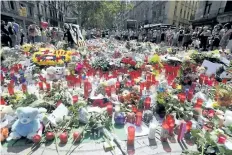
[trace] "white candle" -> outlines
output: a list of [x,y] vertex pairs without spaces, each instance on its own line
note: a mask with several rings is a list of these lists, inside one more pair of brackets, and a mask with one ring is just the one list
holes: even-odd
[[225,126],[229,126],[232,125],[232,117],[230,116],[226,116],[225,119],[224,124]]
[[149,131],[148,138],[151,139],[155,139],[155,136],[157,125],[153,123],[150,123],[149,127]]
[[228,110],[226,110],[225,113],[225,117],[229,116],[232,117],[232,111]]

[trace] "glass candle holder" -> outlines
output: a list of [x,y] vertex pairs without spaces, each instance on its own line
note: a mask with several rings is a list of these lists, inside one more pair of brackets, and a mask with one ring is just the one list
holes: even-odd
[[135,136],[135,127],[133,126],[129,126],[128,129],[128,134],[127,141],[128,145],[133,145],[134,144]]
[[46,90],[49,91],[50,91],[51,88],[50,83],[46,83]]
[[142,120],[142,113],[141,112],[137,112],[136,115],[136,123],[134,123],[138,126],[141,126]]
[[225,144],[227,138],[226,137],[226,136],[221,134],[221,135],[218,136],[218,143],[221,144]]
[[147,97],[144,102],[144,109],[147,109],[145,110],[150,109],[151,99],[150,97]]
[[43,90],[43,82],[39,82],[38,85],[39,83],[39,89],[42,90]]
[[155,136],[157,125],[153,123],[150,123],[149,128],[148,138],[151,139],[155,139]]
[[107,112],[109,116],[112,116],[113,111],[113,107],[110,103],[108,106],[107,104]]
[[75,95],[71,98],[73,99],[73,103],[74,103],[78,102],[78,97],[79,96]]
[[110,98],[111,94],[111,90],[110,87],[105,87],[105,91],[108,97],[109,96]]
[[8,91],[10,95],[14,95],[14,89],[13,85],[9,84],[8,85]]
[[26,93],[27,91],[27,86],[24,84],[22,84],[22,89],[23,93]]
[[187,121],[186,124],[186,131],[189,132],[190,132],[190,131],[192,127],[192,121]]

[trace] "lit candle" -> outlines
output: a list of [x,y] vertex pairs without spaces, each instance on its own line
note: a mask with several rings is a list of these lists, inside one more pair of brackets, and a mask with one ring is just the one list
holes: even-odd
[[193,90],[189,90],[188,93],[187,97],[188,101],[191,101],[193,97]]
[[39,82],[39,89],[42,90],[43,90],[43,82]]
[[226,136],[221,134],[221,135],[218,136],[218,143],[221,144],[225,144],[227,138],[226,137]]
[[138,126],[140,126],[142,122],[142,113],[141,112],[137,112],[136,115],[136,123],[134,123]]
[[46,83],[46,87],[47,91],[51,91],[50,90],[51,87],[49,83]]
[[112,96],[111,95],[111,91],[110,87],[105,87],[105,91],[108,97]]
[[27,86],[24,84],[22,84],[22,89],[23,93],[26,93],[27,91]]
[[128,129],[128,136],[127,141],[128,145],[133,145],[134,144],[135,134],[135,127],[133,126],[129,126]]
[[155,139],[155,136],[157,125],[153,123],[150,123],[149,128],[148,138],[151,139]]
[[187,132],[191,132],[190,131],[192,127],[192,121],[187,121],[186,124],[186,128]]
[[108,104],[110,105],[107,105],[107,112],[109,116],[112,116],[113,108],[112,104]]
[[147,109],[145,110],[150,109],[151,99],[150,97],[147,97],[144,102],[144,109]]
[[167,141],[167,139],[169,136],[169,127],[166,121],[164,120],[162,124],[162,127],[160,136],[161,138],[160,137],[161,141]]
[[1,101],[0,105],[5,105],[5,101],[3,97],[1,95]]
[[79,96],[75,95],[72,97],[73,103],[74,104],[78,102],[78,97]]
[[13,85],[9,84],[8,85],[8,91],[10,95],[14,95],[14,89]]

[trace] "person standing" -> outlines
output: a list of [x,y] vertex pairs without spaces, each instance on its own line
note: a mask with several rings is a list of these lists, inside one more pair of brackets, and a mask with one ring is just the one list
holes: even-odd
[[28,28],[28,43],[35,43],[35,38],[37,35],[37,33],[36,24],[35,23],[31,24]]
[[68,24],[65,24],[64,27],[65,32],[64,35],[64,39],[67,43],[68,41],[68,46],[72,48],[74,45],[74,41],[71,34],[70,29]]
[[12,42],[11,47],[14,47],[16,44],[16,34],[14,28],[13,30],[13,26],[11,22],[8,22],[8,26],[7,24],[8,28],[9,35],[10,37]]
[[207,26],[206,25],[203,29],[203,31],[200,35],[201,37],[202,51],[207,51],[207,44],[208,38],[211,34],[211,32],[209,31]]
[[177,47],[178,45],[178,30],[176,28],[173,33],[172,46],[173,46]]
[[22,28],[20,31],[20,45],[23,45],[24,41],[24,38],[25,36]]
[[[225,32],[220,42],[220,45],[223,51],[227,48],[225,47],[228,46],[230,49],[231,47],[231,43],[228,42],[231,42],[229,41],[232,40],[232,35],[231,37],[232,33],[231,24],[228,23],[224,25],[224,28]],[[228,44],[228,43],[229,43],[229,47]]]
[[190,31],[188,28],[185,32],[183,40],[183,46],[187,52],[188,48],[189,50],[189,46],[191,43],[191,36]]
[[162,29],[161,36],[161,42],[165,42],[165,31],[166,30]]
[[86,36],[87,34],[84,28],[82,30],[82,35],[84,39],[85,40],[86,40]]
[[182,28],[181,28],[178,34],[178,47],[181,47],[182,45],[184,34],[184,32]]
[[6,30],[6,26],[5,21],[1,21],[1,42],[2,46],[5,46],[12,47],[12,41],[9,35],[10,35],[7,29]]

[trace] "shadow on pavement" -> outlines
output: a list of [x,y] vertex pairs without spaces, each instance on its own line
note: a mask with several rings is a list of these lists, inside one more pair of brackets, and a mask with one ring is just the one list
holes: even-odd
[[168,142],[161,141],[161,143],[163,147],[163,149],[167,152],[171,152],[172,150]]

